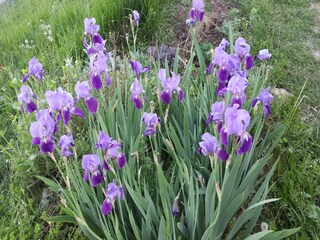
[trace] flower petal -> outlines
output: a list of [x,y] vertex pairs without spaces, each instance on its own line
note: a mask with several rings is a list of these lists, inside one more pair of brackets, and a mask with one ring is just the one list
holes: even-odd
[[163,90],[160,96],[161,99],[164,103],[169,104],[171,103],[171,92],[164,90]]
[[93,97],[90,97],[86,99],[85,102],[86,105],[88,110],[89,110],[89,112],[94,114],[95,113],[97,112],[98,104],[97,100]]
[[26,103],[26,108],[29,114],[30,113],[31,113],[35,111],[36,109],[37,111],[37,105],[32,101],[28,102],[30,103]]
[[100,75],[91,74],[91,81],[93,89],[94,89],[98,90],[102,88],[102,83]]
[[71,109],[71,113],[78,116],[82,118],[84,117],[84,113],[80,108],[76,107],[75,107]]
[[44,141],[40,143],[40,150],[42,154],[49,153],[47,152],[52,153],[54,150],[54,142],[53,144],[52,140],[48,139],[45,143]]
[[103,177],[98,169],[97,171],[93,172],[92,175],[91,180],[93,188],[94,187],[98,186],[99,184],[103,182]]
[[71,118],[71,115],[69,109],[66,109],[62,111],[62,113],[64,125],[67,125]]
[[218,149],[218,151],[216,153],[219,158],[224,161],[228,159],[229,158],[229,154],[223,149]]
[[228,135],[226,131],[225,132],[226,128],[224,126],[222,129],[221,127],[220,133],[221,141],[223,145],[228,146]]
[[246,132],[241,136],[241,145],[239,149],[237,150],[237,154],[240,155],[247,152],[251,149],[252,143],[252,138],[250,134]]
[[127,160],[126,162],[126,158],[124,154],[121,154],[119,158],[118,156],[118,164],[119,168],[123,168],[126,164]]
[[101,211],[103,215],[107,215],[111,212],[113,207],[112,202],[107,200],[106,198],[103,202],[102,206],[101,207]]

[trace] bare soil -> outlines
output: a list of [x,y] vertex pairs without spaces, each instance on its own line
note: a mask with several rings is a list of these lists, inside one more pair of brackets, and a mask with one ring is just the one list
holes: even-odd
[[[196,25],[195,28],[198,40],[203,43],[208,42],[212,43],[214,46],[218,44],[224,36],[217,28],[222,25],[223,21],[227,19],[229,11],[233,8],[236,7],[235,3],[228,0],[208,0],[204,2],[206,3],[205,12],[204,18],[202,23]],[[191,44],[188,33],[189,31],[187,26],[185,22],[189,15],[190,6],[180,4],[176,9],[175,15],[177,20],[173,23],[172,30],[175,35],[173,39],[172,46],[177,46],[179,45],[181,49],[187,51]]]

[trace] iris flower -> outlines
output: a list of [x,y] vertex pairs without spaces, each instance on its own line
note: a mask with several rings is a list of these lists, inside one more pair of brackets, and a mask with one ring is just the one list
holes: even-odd
[[161,99],[164,103],[169,104],[171,103],[172,98],[172,94],[175,92],[177,92],[179,96],[179,101],[182,102],[184,96],[184,92],[183,91],[179,86],[180,80],[180,76],[173,72],[171,72],[172,77],[166,78],[166,70],[164,69],[160,69],[158,73],[158,76],[161,81],[162,85],[163,89],[164,88],[160,96]]

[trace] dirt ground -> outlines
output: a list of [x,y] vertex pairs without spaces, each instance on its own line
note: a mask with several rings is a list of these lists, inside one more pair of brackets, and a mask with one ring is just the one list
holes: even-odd
[[[223,34],[217,29],[222,25],[223,21],[227,18],[230,10],[235,7],[235,3],[228,0],[208,0],[204,2],[206,3],[205,12],[204,18],[202,23],[195,26],[197,37],[200,42],[209,42],[213,44],[213,46],[217,45],[223,37]],[[172,46],[176,46],[178,45],[182,48],[189,49],[191,42],[188,38],[188,28],[185,22],[189,15],[190,6],[181,5],[176,9],[176,13],[177,19],[176,24],[173,25],[172,30],[175,35],[175,39],[172,43]]]

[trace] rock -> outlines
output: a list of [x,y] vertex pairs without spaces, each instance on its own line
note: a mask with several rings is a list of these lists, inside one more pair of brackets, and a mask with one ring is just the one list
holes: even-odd
[[276,97],[286,99],[289,97],[291,97],[294,95],[286,90],[287,89],[282,88],[278,88],[274,87],[270,89],[270,92]]

